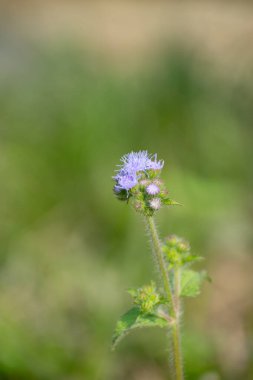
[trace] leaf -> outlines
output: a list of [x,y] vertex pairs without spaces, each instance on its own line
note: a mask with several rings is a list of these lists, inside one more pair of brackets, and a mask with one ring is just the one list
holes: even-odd
[[146,314],[142,313],[138,307],[134,307],[131,309],[121,317],[117,323],[114,333],[112,341],[112,349],[115,349],[116,346],[120,341],[123,338],[132,330],[137,328],[148,327],[168,327],[168,322],[166,319],[155,314]]
[[188,255],[184,257],[183,256],[182,261],[184,266],[185,264],[189,266],[195,263],[196,262],[198,262],[204,260],[204,258],[200,256],[194,255]]
[[184,270],[182,271],[181,280],[181,287],[180,296],[196,297],[199,293],[200,295],[201,286],[204,280],[210,280],[206,272],[205,271],[199,272],[198,272],[191,270]]
[[163,197],[165,198],[162,198],[162,203],[165,205],[171,206],[172,205],[180,205],[181,207],[181,204],[174,200],[167,197]]
[[128,294],[130,294],[133,298],[136,297],[137,293],[137,289],[135,288],[130,288],[128,289],[127,290]]

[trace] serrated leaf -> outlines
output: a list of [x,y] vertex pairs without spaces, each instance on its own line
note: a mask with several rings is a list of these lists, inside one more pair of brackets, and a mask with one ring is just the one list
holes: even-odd
[[120,340],[128,334],[132,330],[137,328],[150,327],[164,327],[168,326],[168,322],[166,319],[155,314],[143,314],[138,307],[134,307],[131,309],[121,317],[117,323],[114,333],[112,341],[112,349],[115,349],[116,345],[120,342]]
[[171,206],[172,205],[180,205],[181,207],[181,204],[174,200],[166,197],[164,198],[162,198],[162,203],[165,205]]
[[204,280],[208,280],[209,279],[206,272],[205,271],[199,272],[198,272],[191,270],[183,270],[181,276],[181,287],[180,296],[194,297],[200,294],[201,286]]

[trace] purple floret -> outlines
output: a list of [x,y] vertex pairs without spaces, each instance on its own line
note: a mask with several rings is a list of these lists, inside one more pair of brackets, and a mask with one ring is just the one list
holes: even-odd
[[162,160],[157,161],[157,154],[154,155],[149,157],[151,158],[148,159],[148,160],[146,169],[149,170],[147,169],[156,170],[160,170],[162,169],[164,165],[164,161]]
[[123,161],[122,169],[123,169],[130,173],[137,173],[138,171],[155,170],[161,170],[164,164],[163,160],[157,161],[157,155],[152,155],[154,156],[149,155],[147,151],[140,151],[138,152],[132,152],[123,156],[121,159],[122,163]]
[[123,163],[123,169],[131,173],[135,173],[139,171],[145,171],[147,168],[147,164],[149,160],[148,154],[147,151],[141,151],[139,152],[132,152],[123,156],[121,159]]
[[138,181],[136,175],[134,174],[128,174],[128,173],[126,174],[118,175],[115,177],[117,184],[115,187],[117,189],[115,189],[116,191],[122,189],[126,190],[130,190],[132,188],[137,185]]

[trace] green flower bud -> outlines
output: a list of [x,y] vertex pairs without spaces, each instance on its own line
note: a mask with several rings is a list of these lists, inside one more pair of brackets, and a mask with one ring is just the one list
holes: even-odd
[[131,289],[130,288],[129,293],[133,296],[134,302],[140,309],[143,313],[152,313],[154,310],[159,304],[161,299],[160,300],[160,295],[157,293],[156,288],[154,283],[152,281],[151,285],[147,285],[143,287],[136,289]]
[[169,262],[169,268],[171,268],[177,266],[181,266],[185,264],[188,260],[187,259],[189,255],[190,257],[190,246],[188,242],[181,238],[175,235],[168,236],[165,240],[164,244],[162,245],[162,249],[168,262]]

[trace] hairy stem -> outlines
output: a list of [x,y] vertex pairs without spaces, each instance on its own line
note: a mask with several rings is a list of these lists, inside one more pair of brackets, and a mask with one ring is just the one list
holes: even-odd
[[178,380],[183,380],[184,378],[183,371],[183,367],[181,350],[180,329],[179,323],[179,319],[177,318],[176,322],[173,324],[172,329],[172,335],[173,345],[172,349],[173,363],[173,371],[175,374],[175,379]]
[[175,380],[183,380],[183,374],[182,359],[181,350],[179,318],[180,318],[180,304],[179,299],[180,273],[176,270],[175,274],[174,295],[172,291],[167,270],[166,265],[161,248],[161,245],[153,217],[146,217],[148,229],[151,237],[152,246],[155,257],[158,263],[159,270],[163,281],[164,288],[169,304],[169,311],[170,315],[173,319],[172,328],[172,345],[171,347],[173,363],[173,371],[175,375]]
[[163,281],[164,289],[168,299],[170,307],[170,313],[172,317],[175,317],[175,312],[174,301],[172,292],[169,279],[168,272],[166,268],[166,264],[161,250],[161,246],[154,220],[152,217],[147,217],[147,223],[151,238],[152,246],[155,257],[158,263],[159,270]]
[[175,312],[179,319],[180,316],[180,277],[181,275],[179,266],[174,269],[174,285],[175,303]]

